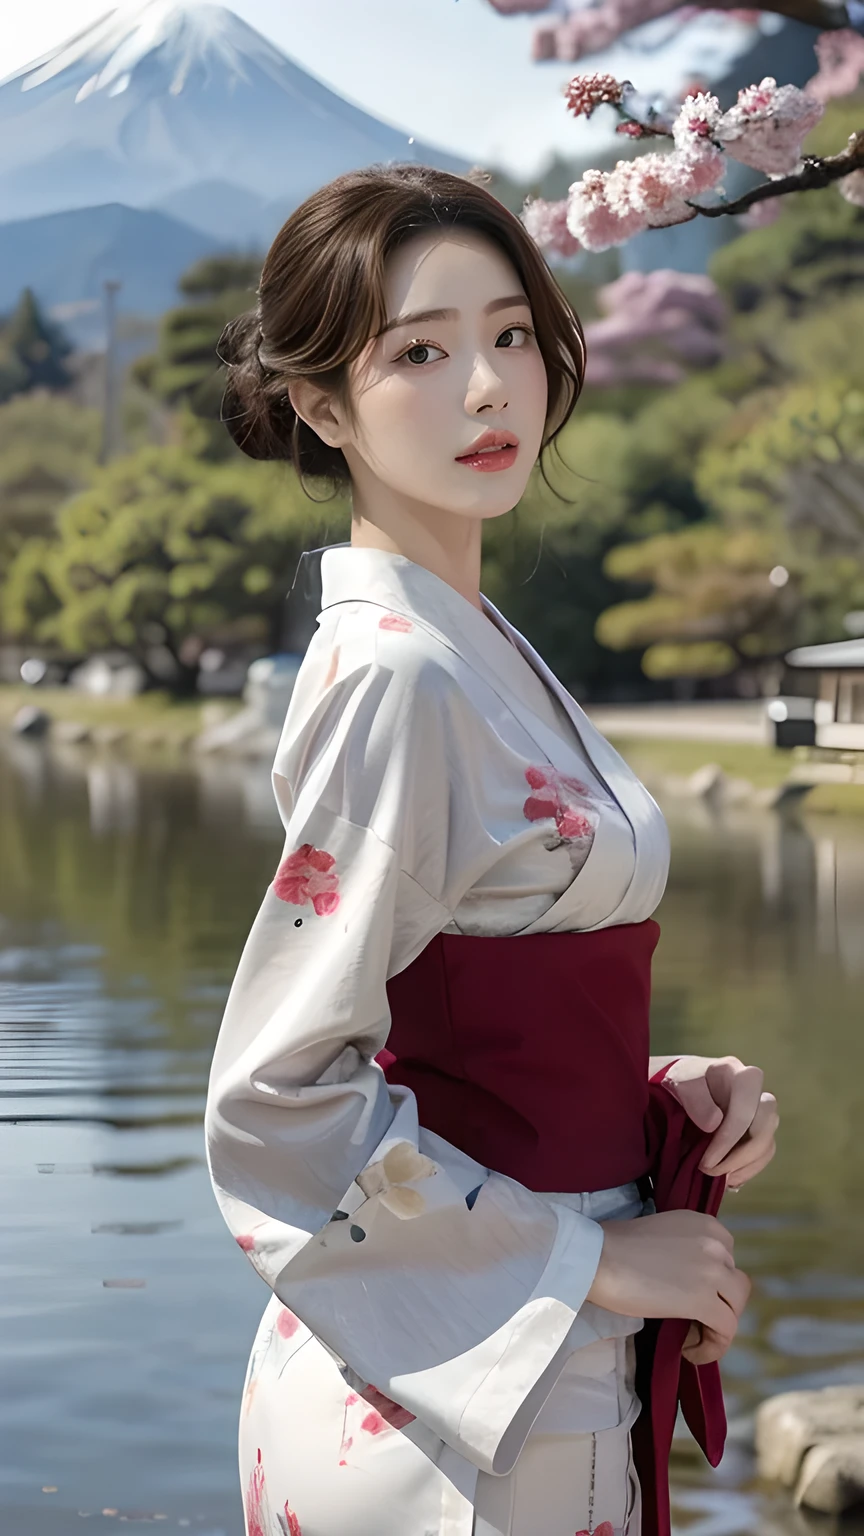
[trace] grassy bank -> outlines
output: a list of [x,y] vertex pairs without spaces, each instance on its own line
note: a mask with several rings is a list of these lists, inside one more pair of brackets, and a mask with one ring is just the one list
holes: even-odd
[[[801,748],[785,751],[758,744],[617,736],[609,733],[616,748],[639,776],[650,785],[662,786],[662,781],[687,778],[708,763],[716,764],[731,779],[747,780],[757,791],[777,788],[788,779],[793,769],[798,770],[810,761],[809,749]],[[864,814],[864,784],[818,784],[808,793],[804,802],[807,811],[841,814]]]
[[182,744],[200,731],[205,723],[205,711],[216,702],[228,712],[241,706],[234,699],[213,701],[198,699],[178,701],[165,691],[147,692],[127,699],[92,696],[66,688],[32,688],[25,685],[0,686],[0,727],[10,725],[17,711],[26,704],[44,709],[57,722],[75,722],[89,730],[107,727],[136,736],[159,737],[167,744]]

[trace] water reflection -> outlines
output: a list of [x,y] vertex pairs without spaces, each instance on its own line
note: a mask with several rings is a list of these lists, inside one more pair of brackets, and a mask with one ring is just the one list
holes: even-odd
[[[265,767],[202,757],[180,768],[12,741],[0,756],[0,1019],[2,1026],[0,1213],[4,1229],[0,1315],[8,1322],[0,1426],[7,1454],[0,1471],[0,1524],[22,1536],[65,1536],[73,1519],[95,1518],[107,1531],[136,1517],[231,1536],[242,1530],[235,1457],[237,1413],[246,1357],[267,1293],[227,1237],[207,1179],[200,1125],[213,1040],[243,941],[280,855],[282,834]],[[857,1216],[864,1163],[864,1084],[860,1068],[864,822],[730,810],[720,816],[692,801],[668,809],[674,854],[655,972],[655,1050],[736,1054],[760,1062],[783,1107],[781,1153],[755,1186],[725,1205],[741,1264],[755,1277],[752,1305],[724,1368],[731,1424],[730,1449],[718,1473],[710,1473],[681,1440],[675,1452],[676,1524],[696,1535],[814,1532],[814,1523],[754,1481],[750,1433],[755,1403],[782,1387],[864,1379],[864,1236]]]

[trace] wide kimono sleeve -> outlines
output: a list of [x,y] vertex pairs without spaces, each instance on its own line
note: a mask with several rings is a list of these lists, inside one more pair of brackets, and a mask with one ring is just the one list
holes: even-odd
[[419,1125],[415,1097],[407,1088],[389,1085],[374,1058],[386,1043],[390,1021],[385,982],[409,964],[444,926],[471,880],[471,828],[483,765],[467,789],[465,719],[453,702],[453,682],[422,666],[400,675],[373,657],[339,677],[321,680],[314,657],[298,682],[277,755],[273,781],[286,833],[283,857],[252,927],[230,992],[213,1059],[205,1118],[208,1167],[221,1210],[238,1243],[271,1289],[352,1371],[410,1411],[478,1469],[499,1474],[509,1470],[572,1348],[597,1339],[586,1302],[604,1237],[600,1225],[483,1166]]

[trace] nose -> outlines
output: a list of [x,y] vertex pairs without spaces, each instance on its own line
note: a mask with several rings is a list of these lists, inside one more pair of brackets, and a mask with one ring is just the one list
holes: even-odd
[[477,355],[474,371],[469,384],[466,400],[466,407],[469,412],[478,414],[486,409],[497,413],[508,405],[505,383],[486,357],[481,354]]

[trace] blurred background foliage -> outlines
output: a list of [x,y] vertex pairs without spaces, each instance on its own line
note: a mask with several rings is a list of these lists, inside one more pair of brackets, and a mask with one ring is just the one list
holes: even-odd
[[[710,298],[724,316],[714,349],[665,370],[666,383],[620,368],[591,374],[576,412],[543,458],[548,483],[537,468],[512,514],[486,524],[483,589],[526,632],[569,686],[589,697],[653,696],[679,690],[761,692],[791,645],[845,638],[844,618],[864,605],[864,213],[832,187],[763,204],[763,226],[744,230],[712,257]],[[145,665],[154,645],[172,656],[178,691],[195,688],[199,655],[207,644],[279,647],[283,601],[302,549],[350,537],[350,504],[321,485],[307,498],[290,467],[252,463],[237,452],[219,419],[222,382],[215,345],[227,319],[254,305],[260,258],[224,256],[202,260],[180,280],[180,302],[162,318],[155,350],[133,363],[123,387],[124,452],[100,463],[100,413],[76,394],[67,344],[28,291],[0,327],[0,632],[70,656],[121,646]],[[588,324],[590,356],[602,359],[617,269],[594,258],[594,266],[552,265],[557,280]],[[806,147],[814,152],[837,148],[861,113],[861,97],[832,104]],[[658,324],[656,347],[644,310],[640,346],[659,357],[664,340]],[[493,182],[490,191],[518,207],[524,190]]]

